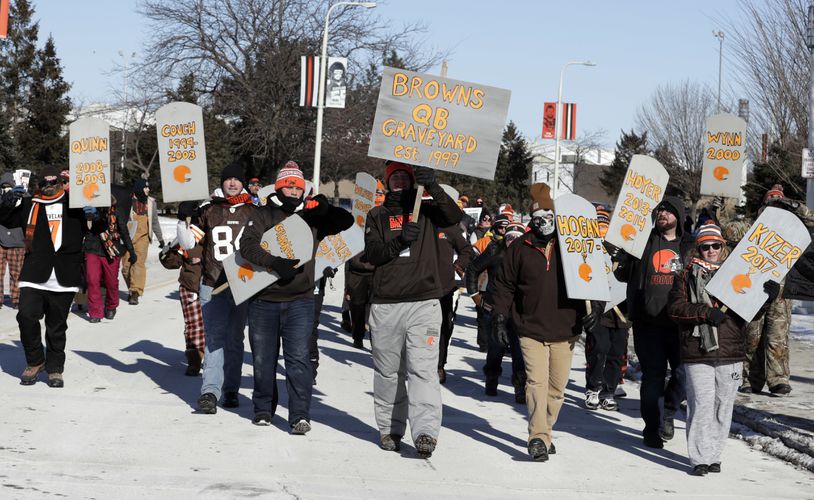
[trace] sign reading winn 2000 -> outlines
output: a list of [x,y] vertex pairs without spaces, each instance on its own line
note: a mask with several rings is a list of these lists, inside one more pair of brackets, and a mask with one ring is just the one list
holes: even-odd
[[506,119],[511,92],[508,90],[388,67],[384,69],[368,154],[370,156],[492,180]]

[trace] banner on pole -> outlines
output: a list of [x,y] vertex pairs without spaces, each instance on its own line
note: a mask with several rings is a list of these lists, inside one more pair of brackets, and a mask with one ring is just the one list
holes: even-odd
[[9,12],[10,0],[0,0],[0,39],[6,39],[8,34],[8,26]]
[[747,124],[741,117],[725,113],[709,117],[706,121],[706,129],[704,133],[704,152],[700,191],[701,195],[721,196],[736,198],[741,198],[746,146],[745,142]]
[[511,93],[507,90],[384,66],[383,74],[369,147],[369,156],[493,180]]
[[110,152],[109,124],[99,118],[87,117],[74,121],[69,127],[69,156],[70,172],[69,183],[70,187],[69,208],[81,208],[86,206],[99,207],[109,207],[111,203]]
[[544,109],[542,127],[542,139],[555,139],[556,116],[557,112],[557,102],[546,102],[544,105]]
[[562,128],[560,137],[564,140],[574,141],[576,137],[576,103],[563,103],[562,116]]
[[657,160],[645,155],[633,155],[629,166],[611,218],[605,240],[640,260],[653,226],[652,212],[661,201],[664,195],[669,178],[669,174]]
[[[313,259],[313,234],[307,223],[299,215],[292,215],[263,234],[260,246],[272,255],[292,259],[299,259],[297,269]],[[223,261],[223,267],[235,304],[240,304],[278,280],[279,276],[274,272],[255,265],[244,259],[238,249]]]
[[802,169],[801,176],[806,179],[810,178],[814,178],[814,157],[811,153],[809,148],[802,148]]
[[159,108],[156,113],[156,125],[161,176],[163,201],[170,202],[191,201],[209,199],[209,193],[202,108],[194,104],[183,102],[173,102]]
[[324,100],[325,107],[330,108],[344,108],[347,89],[347,58],[335,57],[328,57],[327,66],[326,84]]
[[604,250],[600,234],[595,207],[582,197],[570,193],[559,196],[554,200],[555,208],[555,219],[563,273],[568,297],[572,299],[597,300],[606,302],[610,300],[608,277],[605,266]]
[[301,75],[300,98],[299,105],[305,107],[316,107],[318,103],[318,87],[320,67],[319,64],[319,57],[311,56],[301,56]]
[[789,211],[768,206],[758,218],[706,286],[707,291],[748,322],[753,319],[768,297],[763,290],[763,284],[769,280],[780,282],[794,265],[811,242],[811,235],[798,217]]
[[364,228],[367,214],[374,204],[377,187],[377,182],[375,178],[369,174],[364,172],[360,172],[356,174],[354,193],[352,199],[351,213],[357,226]]
[[365,246],[364,239],[364,229],[356,224],[338,234],[328,236],[321,241],[317,248],[315,256],[315,276],[320,277],[326,268],[336,269],[363,251]]

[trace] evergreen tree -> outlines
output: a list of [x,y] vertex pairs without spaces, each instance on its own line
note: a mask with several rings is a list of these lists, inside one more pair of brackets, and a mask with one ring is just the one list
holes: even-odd
[[753,169],[744,188],[746,196],[746,213],[751,216],[756,216],[758,210],[762,205],[763,198],[767,191],[775,184],[781,184],[787,197],[799,200],[805,200],[805,181],[800,175],[800,154],[791,152],[777,143],[773,143],[769,148],[767,162],[755,162]]
[[614,160],[603,172],[601,178],[601,183],[607,194],[612,196],[616,195],[620,192],[628,167],[633,155],[638,154],[647,154],[647,131],[638,136],[633,129],[629,133],[622,130],[622,134],[619,140],[616,144]]
[[2,172],[15,169],[15,146],[11,136],[11,123],[7,114],[0,112],[0,172]]
[[529,184],[534,156],[530,150],[528,144],[514,123],[510,121],[504,132],[497,165],[495,179],[495,195],[497,199],[491,200],[495,206],[501,203],[510,203],[515,210],[519,212],[525,210],[529,199]]
[[70,85],[64,81],[59,59],[57,57],[53,39],[50,35],[45,45],[37,54],[27,99],[25,104],[26,114],[16,135],[16,139],[19,146],[19,160],[22,165],[35,168],[50,164],[67,166],[67,138],[64,132],[67,121],[67,115],[71,109],[71,102],[68,96]]

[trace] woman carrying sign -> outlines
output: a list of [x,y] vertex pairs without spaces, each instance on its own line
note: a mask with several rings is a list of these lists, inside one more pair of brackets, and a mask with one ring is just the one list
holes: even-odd
[[[734,403],[740,381],[742,366],[746,353],[746,322],[732,311],[726,311],[722,304],[708,294],[705,287],[729,253],[719,227],[711,222],[699,227],[696,243],[696,250],[687,267],[676,278],[668,300],[668,314],[679,326],[681,356],[684,367],[687,402],[687,422],[686,427],[689,459],[695,475],[703,476],[710,472],[720,472],[722,451],[729,433]],[[775,280],[764,283],[764,290],[769,296],[767,303],[771,303],[779,294],[780,286]]]

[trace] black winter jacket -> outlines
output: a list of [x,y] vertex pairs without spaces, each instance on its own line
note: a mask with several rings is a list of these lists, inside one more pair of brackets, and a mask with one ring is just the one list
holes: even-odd
[[479,290],[478,283],[480,274],[485,271],[487,272],[487,289],[481,294],[482,304],[488,304],[490,308],[494,301],[492,297],[494,292],[496,276],[502,265],[503,259],[506,249],[505,244],[501,241],[492,240],[487,246],[482,253],[475,258],[466,269],[465,280],[467,291],[471,296],[477,294]]

